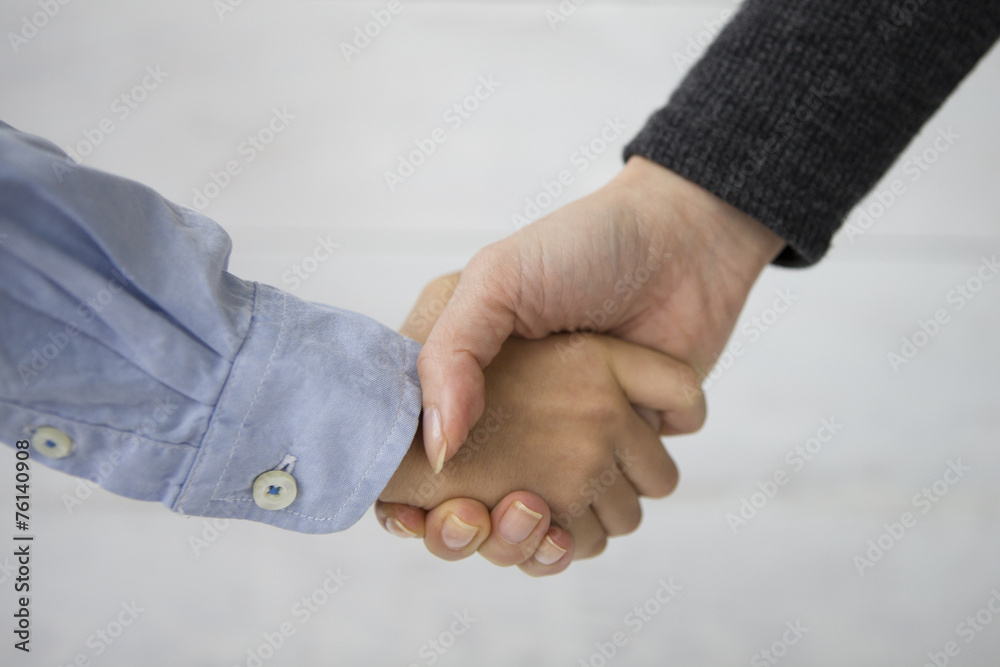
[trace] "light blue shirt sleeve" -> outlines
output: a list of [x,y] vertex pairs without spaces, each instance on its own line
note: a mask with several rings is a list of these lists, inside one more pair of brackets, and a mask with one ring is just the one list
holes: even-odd
[[[72,163],[55,145],[0,123],[0,439],[11,446],[43,427],[58,429],[73,440],[72,452],[64,458],[31,457],[58,470],[93,480],[114,494],[162,503],[183,514],[254,520],[306,533],[327,533],[347,528],[359,519],[383,489],[413,440],[422,403],[415,363],[420,345],[359,314],[301,300],[270,286],[244,281],[226,272],[231,240],[217,224],[199,213],[171,203],[143,185]],[[298,489],[292,504],[281,510],[264,510],[253,500],[253,482],[263,472],[281,468],[293,476]]]

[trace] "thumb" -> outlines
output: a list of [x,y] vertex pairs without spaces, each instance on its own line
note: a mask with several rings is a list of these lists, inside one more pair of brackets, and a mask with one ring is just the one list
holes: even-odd
[[423,441],[430,465],[436,473],[462,446],[470,430],[482,414],[485,403],[485,388],[483,370],[496,355],[514,327],[517,283],[517,273],[502,269],[500,260],[490,246],[476,254],[463,272],[453,295],[432,329],[417,361],[423,399]]

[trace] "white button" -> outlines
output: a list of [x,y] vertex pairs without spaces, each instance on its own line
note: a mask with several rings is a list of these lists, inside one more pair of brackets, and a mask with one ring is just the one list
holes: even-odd
[[63,432],[54,428],[48,427],[41,427],[36,430],[32,436],[32,444],[35,450],[47,457],[55,459],[59,459],[68,456],[71,452],[73,447],[73,443],[69,436]]
[[297,485],[295,479],[285,471],[272,470],[262,474],[255,479],[253,487],[253,494],[256,504],[264,510],[280,510],[290,505],[295,499],[297,495]]

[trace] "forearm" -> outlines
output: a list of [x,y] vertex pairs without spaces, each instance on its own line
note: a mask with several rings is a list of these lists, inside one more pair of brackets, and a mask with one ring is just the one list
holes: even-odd
[[776,262],[803,266],[819,260],[850,209],[871,189],[922,126],[1000,36],[1000,5],[990,0],[963,2],[871,0],[749,0],[674,92],[667,106],[653,115],[644,129],[626,148],[626,156],[639,155],[663,165],[760,221],[789,243]]
[[[187,514],[251,519],[302,532],[332,532],[356,522],[381,491],[411,442],[420,410],[420,393],[415,366],[419,345],[358,314],[306,302],[271,287],[243,281],[228,273],[229,237],[209,218],[172,204],[142,185],[70,163],[53,145],[0,125],[0,374],[0,440],[12,445],[49,426],[67,435],[74,445],[66,457],[41,459],[56,470],[91,479],[119,495],[158,501]],[[263,509],[253,491],[255,478],[280,466],[290,471],[298,486],[294,501],[282,510]]]

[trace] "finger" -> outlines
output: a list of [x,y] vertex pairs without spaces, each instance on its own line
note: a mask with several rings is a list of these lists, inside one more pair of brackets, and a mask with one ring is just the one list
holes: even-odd
[[535,577],[550,576],[561,572],[568,568],[574,558],[574,542],[570,533],[555,525],[550,525],[548,532],[533,557],[518,565],[521,570],[530,576]]
[[445,560],[451,561],[463,559],[475,553],[491,533],[491,524],[489,508],[474,499],[452,499],[444,502],[427,513],[426,526],[425,546],[431,553]]
[[659,433],[662,429],[662,416],[660,412],[640,405],[633,405],[633,408],[638,415],[645,421],[648,423],[655,433]]
[[376,518],[386,531],[395,536],[406,538],[423,537],[425,532],[425,510],[403,504],[382,502],[377,500],[375,504],[375,510]]
[[575,543],[574,559],[590,558],[600,554],[606,546],[607,535],[602,525],[589,505],[583,506],[578,503],[571,505],[568,511],[555,514],[552,521],[571,534]]
[[471,427],[481,416],[484,406],[484,377],[482,371],[497,354],[502,344],[513,330],[515,320],[514,307],[519,286],[516,267],[512,267],[508,252],[502,262],[495,244],[477,253],[463,272],[453,295],[432,329],[417,361],[424,406],[423,433],[426,452],[433,469],[437,472],[461,447]]
[[628,479],[619,471],[606,487],[602,480],[594,490],[597,495],[593,501],[592,506],[595,515],[608,536],[624,535],[633,531],[637,528],[641,520],[642,512],[637,492]]
[[520,564],[532,558],[546,536],[550,523],[550,509],[542,498],[530,492],[519,491],[512,493],[505,497],[496,505],[491,513],[493,531],[479,548],[480,554],[490,562],[501,567]]
[[636,413],[629,417],[625,439],[620,442],[616,450],[616,466],[639,495],[655,498],[662,498],[673,492],[679,480],[679,473],[676,465],[663,445],[658,435],[651,427],[647,419]]
[[698,374],[689,366],[668,356],[647,348],[614,339],[606,339],[610,354],[609,362],[617,380],[631,403],[660,411],[662,415],[662,435],[696,432],[705,423],[706,405]]

